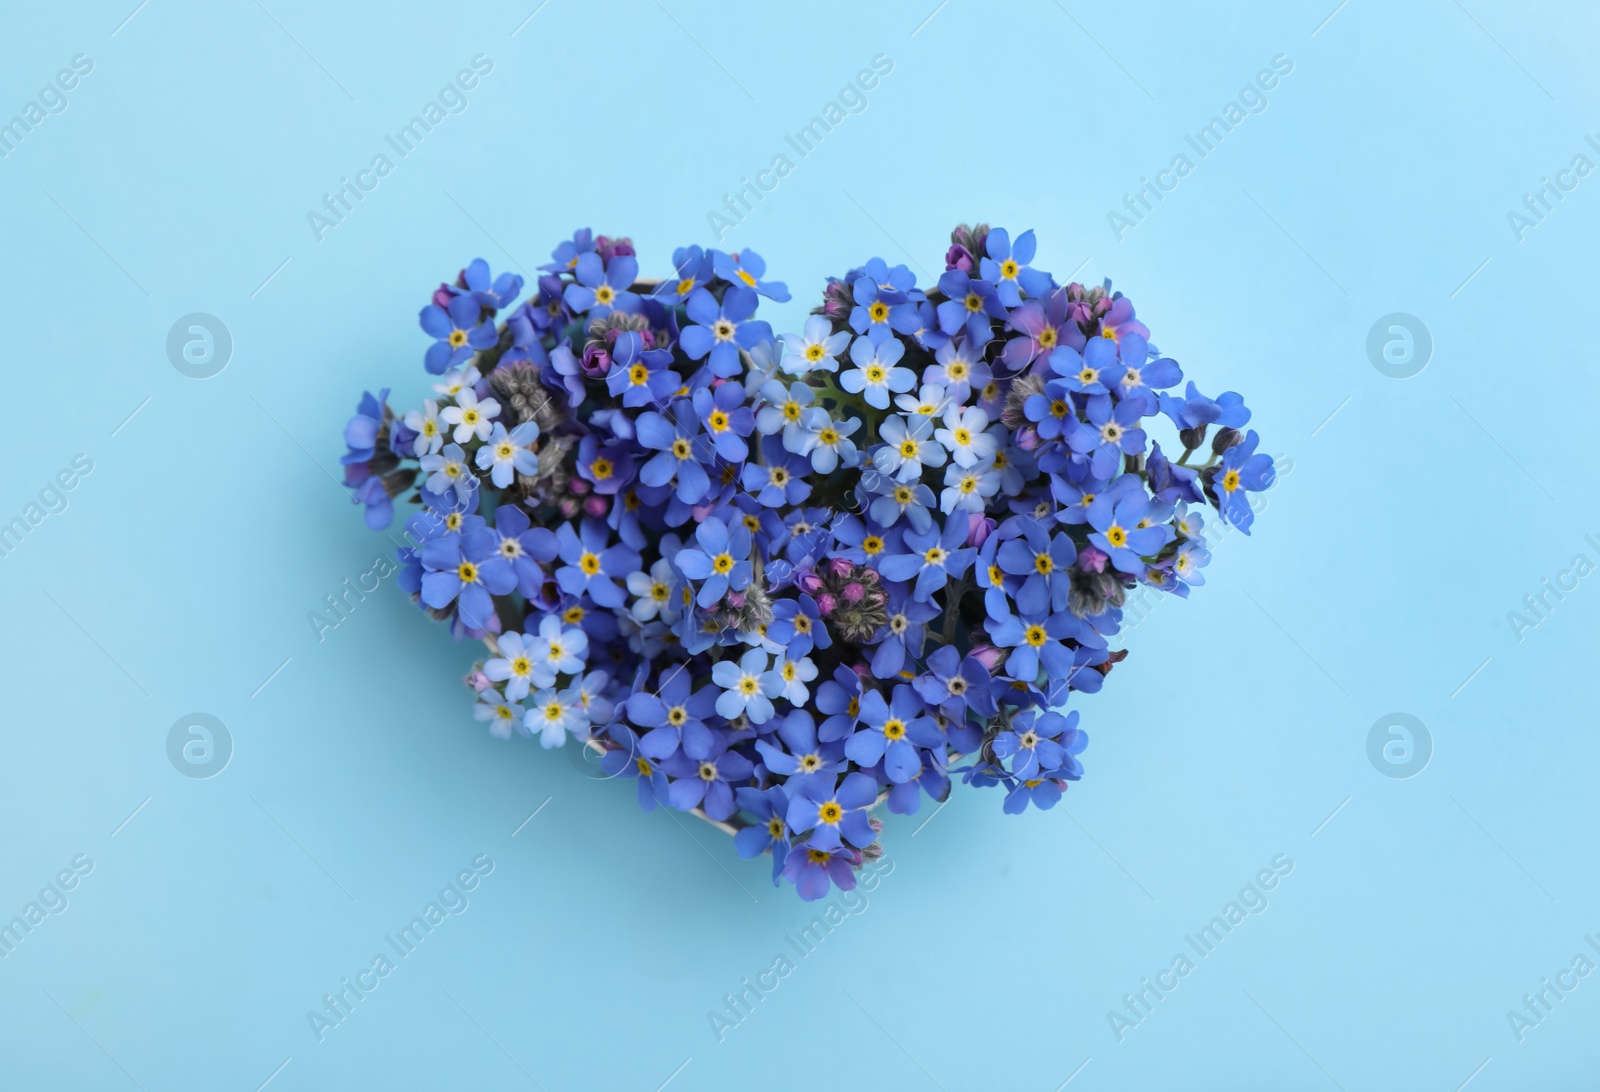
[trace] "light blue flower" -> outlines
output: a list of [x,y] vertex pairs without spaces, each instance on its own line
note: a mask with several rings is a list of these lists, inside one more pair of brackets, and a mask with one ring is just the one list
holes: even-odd
[[759,648],[751,648],[739,661],[721,660],[713,667],[712,681],[723,690],[716,703],[716,712],[729,720],[745,714],[753,724],[761,724],[771,719],[774,709],[771,699],[781,693],[785,684],[777,673],[768,670],[768,654]]
[[781,337],[784,346],[781,364],[782,369],[798,375],[814,370],[838,371],[837,355],[845,351],[852,338],[850,330],[833,333],[831,323],[824,316],[814,315],[808,318],[801,334],[786,334]]

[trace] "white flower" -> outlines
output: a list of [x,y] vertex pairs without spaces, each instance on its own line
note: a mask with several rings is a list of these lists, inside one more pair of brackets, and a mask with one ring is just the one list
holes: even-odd
[[417,433],[413,453],[417,457],[436,453],[444,443],[443,432],[438,421],[438,406],[435,400],[429,399],[423,401],[423,410],[410,410],[403,419],[406,427]]
[[924,383],[916,394],[902,394],[895,399],[896,406],[906,413],[931,418],[945,412],[950,405],[950,399],[944,387],[934,383]]
[[945,427],[936,431],[935,437],[949,449],[956,465],[969,469],[984,460],[992,458],[998,447],[995,437],[984,432],[989,423],[988,415],[980,408],[975,406],[966,408],[952,407],[946,411],[944,418]]
[[506,697],[511,701],[519,701],[529,693],[532,685],[549,686],[555,683],[555,675],[547,665],[536,662],[532,640],[519,633],[512,632],[501,635],[497,640],[502,656],[489,659],[484,665],[483,672],[491,681],[506,682]]
[[475,438],[481,441],[487,440],[492,432],[491,419],[499,413],[500,407],[496,399],[488,398],[480,402],[474,390],[464,386],[456,395],[456,404],[445,408],[441,412],[441,418],[447,423],[455,426],[453,438],[457,444],[466,443]]
[[434,391],[449,398],[455,398],[461,390],[474,387],[481,377],[479,371],[475,366],[469,364],[464,366],[448,370],[440,377],[441,382],[434,385]]

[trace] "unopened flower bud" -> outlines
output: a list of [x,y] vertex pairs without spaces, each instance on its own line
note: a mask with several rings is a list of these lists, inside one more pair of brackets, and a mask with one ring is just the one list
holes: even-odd
[[1199,447],[1204,441],[1208,426],[1200,425],[1180,430],[1178,436],[1186,451],[1190,451]]
[[970,654],[980,662],[988,671],[992,672],[999,666],[1004,654],[996,647],[985,644],[977,644],[972,647]]
[[1212,453],[1219,457],[1230,448],[1242,442],[1242,435],[1238,429],[1228,427],[1224,427],[1214,436],[1211,447]]
[[862,583],[853,581],[845,586],[842,593],[845,601],[851,604],[858,604],[866,597],[867,589]]
[[852,572],[854,567],[848,559],[842,558],[833,558],[828,563],[829,570],[832,575],[843,578],[849,576]]
[[825,616],[830,615],[834,612],[837,606],[837,602],[834,596],[826,591],[817,596],[817,601],[819,613]]
[[1109,559],[1108,555],[1093,545],[1086,545],[1079,551],[1077,560],[1078,566],[1088,572],[1102,573]]
[[995,520],[979,513],[969,513],[969,528],[965,545],[974,548],[982,547],[990,534],[995,530],[997,525]]

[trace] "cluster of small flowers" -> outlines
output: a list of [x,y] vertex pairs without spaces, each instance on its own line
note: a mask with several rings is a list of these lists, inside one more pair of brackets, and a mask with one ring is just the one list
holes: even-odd
[[[415,488],[399,582],[428,613],[492,651],[467,678],[491,732],[596,748],[606,775],[634,778],[645,811],[661,803],[734,829],[741,856],[773,855],[773,880],[788,879],[808,901],[854,884],[854,869],[880,853],[875,803],[903,815],[947,797],[952,779],[1004,790],[1004,811],[1051,807],[1081,771],[1087,736],[1066,706],[1071,691],[1094,692],[1122,653],[1109,650],[1127,591],[1140,583],[1182,596],[1204,580],[1204,507],[1244,532],[1253,518],[1247,494],[1270,486],[1273,473],[1237,393],[1207,398],[1152,346],[1128,299],[1104,286],[1061,285],[1033,265],[1035,236],[964,225],[955,230],[938,286],[920,289],[911,271],[876,258],[830,283],[801,333],[775,339],[757,304],[790,298],[757,254],[688,247],[674,253],[675,278],[641,282],[631,241],[581,232],[556,248],[531,297],[513,309],[524,280],[474,261],[420,313],[437,396],[402,417],[368,393],[347,429],[346,480],[374,528],[391,522],[394,498]],[[1182,453],[1173,460],[1143,425],[1168,418]]]

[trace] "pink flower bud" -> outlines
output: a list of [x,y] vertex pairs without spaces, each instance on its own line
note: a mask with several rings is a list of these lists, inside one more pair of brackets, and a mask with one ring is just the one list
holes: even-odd
[[976,659],[989,671],[994,671],[998,666],[1002,658],[1002,654],[999,649],[987,644],[979,644],[973,646],[970,653]]
[[1102,574],[1109,559],[1108,555],[1092,545],[1085,545],[1079,552],[1077,561],[1080,567],[1086,571]]
[[1016,434],[1016,442],[1018,447],[1026,451],[1032,451],[1038,447],[1040,441],[1036,429],[1029,424],[1020,428]]
[[834,558],[829,560],[828,564],[830,573],[834,576],[841,578],[848,577],[853,572],[854,566],[847,559],[841,558]]
[[837,602],[834,596],[829,593],[822,593],[817,598],[819,613],[825,616],[831,615],[836,608]]
[[745,605],[746,595],[744,592],[729,592],[725,598],[727,603],[734,609],[740,609]]
[[593,486],[586,480],[579,478],[572,478],[569,483],[570,492],[578,496],[583,496],[587,494]]
[[814,594],[822,585],[822,578],[813,571],[803,571],[796,576],[796,585],[803,593]]
[[433,303],[443,309],[448,309],[449,304],[454,297],[447,285],[442,283],[433,295]]
[[969,513],[969,529],[966,541],[966,546],[977,548],[982,546],[997,525],[995,520],[979,513]]
[[598,495],[590,495],[583,501],[583,508],[586,514],[592,518],[602,518],[608,513],[609,505],[605,497]]
[[851,582],[844,587],[842,594],[846,602],[852,604],[858,604],[866,597],[867,591],[866,587],[858,582]]
[[465,684],[476,692],[481,693],[491,687],[492,683],[481,670],[475,670],[467,675],[464,680]]

